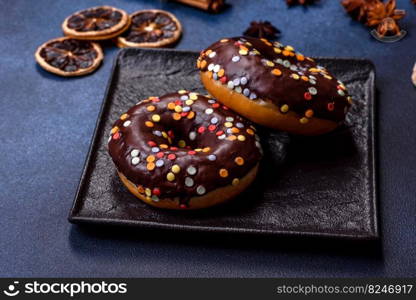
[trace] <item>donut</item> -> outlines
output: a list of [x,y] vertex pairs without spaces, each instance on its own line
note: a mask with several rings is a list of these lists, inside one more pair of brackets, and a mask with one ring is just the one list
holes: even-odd
[[255,127],[248,121],[212,98],[195,93],[182,90],[159,97],[151,97],[138,103],[121,116],[114,124],[111,130],[108,145],[108,151],[116,167],[120,179],[130,192],[149,205],[167,209],[201,209],[222,203],[241,193],[255,179],[262,154],[261,146]]
[[245,117],[258,124],[294,134],[307,135],[316,135],[330,132],[342,124],[352,102],[344,84],[338,80],[325,68],[317,64],[313,59],[295,51],[293,47],[283,45],[278,42],[271,42],[266,39],[260,39],[245,37],[237,37],[223,39],[213,44],[200,53],[197,63],[202,82],[208,92],[222,103]]

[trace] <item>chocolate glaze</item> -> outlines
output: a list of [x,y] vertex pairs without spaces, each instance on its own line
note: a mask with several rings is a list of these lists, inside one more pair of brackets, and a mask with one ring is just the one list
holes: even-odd
[[[203,51],[198,59],[197,64],[201,71],[209,71],[213,78],[219,80],[224,84],[235,79],[247,78],[247,84],[241,85],[242,91],[247,87],[254,101],[264,100],[273,103],[280,109],[285,105],[289,106],[289,111],[293,111],[299,114],[299,119],[315,117],[339,122],[343,121],[352,101],[347,92],[344,85],[339,81],[324,68],[320,66],[312,59],[297,52],[290,46],[284,46],[277,42],[270,42],[266,40],[247,37],[236,37],[221,40],[213,44]],[[217,65],[217,69],[224,69],[225,80],[211,69]],[[278,69],[278,76],[272,73],[273,69]],[[238,57],[239,61],[232,61],[233,57]],[[247,49],[247,53],[239,51]]]
[[[108,146],[110,155],[117,168],[147,196],[156,202],[161,198],[168,198],[179,197],[182,203],[194,196],[200,196],[218,188],[238,182],[235,178],[239,179],[243,177],[258,163],[261,156],[261,148],[254,128],[251,123],[214,100],[198,94],[180,91],[182,93],[174,93],[165,95],[159,98],[153,97],[140,102],[131,108],[116,121],[111,132]],[[187,169],[190,165],[196,168],[196,174],[188,174]],[[229,176],[223,177],[219,174],[221,169],[225,169]],[[168,173],[172,173],[175,178],[171,181],[167,180]],[[179,166],[180,170],[175,174],[173,165]],[[186,180],[188,184],[193,182],[193,186],[186,186]],[[244,162],[240,160],[236,163],[238,157],[243,158]],[[140,159],[139,164],[137,158],[133,161],[135,156]],[[150,160],[151,171],[148,169]],[[148,156],[155,156],[154,160]],[[151,163],[157,164],[155,168]]]

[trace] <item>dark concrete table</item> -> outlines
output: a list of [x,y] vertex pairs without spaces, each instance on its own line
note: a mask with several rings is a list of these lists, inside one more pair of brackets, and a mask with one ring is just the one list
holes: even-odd
[[[0,11],[0,122],[1,126],[0,189],[0,276],[357,276],[416,276],[415,258],[416,132],[416,90],[410,82],[411,69],[416,59],[416,8],[411,5],[409,0],[399,0],[399,6],[408,10],[408,17],[401,23],[410,33],[403,41],[392,44],[382,44],[371,38],[367,29],[347,18],[337,0],[321,0],[319,5],[305,9],[301,7],[288,9],[282,0],[232,0],[230,8],[218,15],[210,15],[192,8],[164,1],[115,0],[71,1],[41,0],[37,1],[5,0]],[[382,239],[378,251],[366,251],[362,245],[349,246],[342,249],[316,249],[314,241],[306,241],[291,248],[291,240],[267,241],[256,244],[241,237],[237,242],[214,236],[198,238],[168,236],[156,233],[127,232],[123,230],[85,229],[68,224],[67,217],[77,186],[114,57],[117,51],[116,47],[105,47],[105,63],[95,74],[83,78],[65,79],[49,74],[35,64],[33,54],[37,46],[47,40],[61,35],[60,24],[65,17],[76,10],[98,4],[110,4],[132,12],[139,9],[155,7],[169,10],[177,15],[184,25],[184,35],[177,48],[199,50],[221,37],[240,35],[252,19],[268,19],[283,31],[281,41],[299,48],[304,54],[316,56],[358,57],[371,59],[377,67],[379,146],[379,184]]]

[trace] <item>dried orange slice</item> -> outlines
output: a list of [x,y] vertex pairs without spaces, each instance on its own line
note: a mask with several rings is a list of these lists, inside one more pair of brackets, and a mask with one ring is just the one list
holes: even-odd
[[126,30],[130,24],[130,19],[128,15],[125,11],[109,6],[101,6],[97,7],[94,7],[79,11],[71,15],[65,19],[62,25],[62,29],[65,35],[79,39],[96,40],[102,40],[114,38]]
[[120,47],[137,47],[148,48],[163,47],[172,44],[178,40],[182,32],[182,28],[181,24],[175,16],[167,11],[153,9],[151,10],[144,10],[138,11],[130,15],[131,21],[131,25],[117,40],[117,45]]
[[87,74],[93,72],[100,64],[103,58],[103,53],[101,47],[96,43],[88,41],[79,40],[68,37],[63,37],[61,38],[53,39],[41,45],[37,50],[35,54],[36,61],[38,62],[41,67],[50,72],[63,76],[78,76]]

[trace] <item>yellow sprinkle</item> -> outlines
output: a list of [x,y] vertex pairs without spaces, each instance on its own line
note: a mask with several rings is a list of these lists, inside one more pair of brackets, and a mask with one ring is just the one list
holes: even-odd
[[281,49],[275,47],[274,50],[275,53],[280,54],[282,52]]
[[205,55],[209,55],[209,54],[213,52],[211,51],[213,50],[209,49],[205,51]]
[[219,41],[222,43],[224,43],[228,41],[228,39],[223,39]]
[[252,129],[248,128],[246,131],[248,134],[253,135],[254,135],[254,131]]
[[202,152],[202,149],[201,148],[197,148],[193,150],[197,152]]
[[286,104],[285,104],[281,106],[280,111],[283,113],[285,113],[289,111],[289,106]]
[[206,147],[202,149],[202,152],[206,153],[210,151],[211,150],[210,147]]
[[185,101],[185,104],[189,106],[193,104],[195,102],[193,100],[189,99]]
[[156,156],[150,155],[146,158],[146,161],[150,163],[150,162],[154,162],[155,161],[155,157]]
[[314,111],[312,109],[308,109],[305,113],[305,116],[309,118],[310,118],[314,115]]
[[247,138],[243,135],[238,135],[238,140],[241,141],[245,141],[246,139]]
[[219,174],[220,176],[224,178],[227,177],[228,177],[228,171],[225,169],[220,169]]
[[353,104],[353,100],[351,96],[349,96],[348,95],[347,100],[349,104]]
[[186,142],[184,140],[180,140],[178,141],[178,145],[180,148],[184,148],[186,146]]
[[155,169],[155,164],[153,162],[149,162],[147,165],[147,169],[150,171],[151,171]]
[[224,125],[224,126],[228,128],[233,126],[233,123],[229,122],[225,122]]
[[235,186],[239,184],[240,182],[241,181],[237,178],[234,178],[232,181],[232,185]]
[[276,68],[277,69],[273,69],[271,73],[276,76],[278,76],[282,75],[282,74],[281,70],[280,70]]
[[266,64],[267,66],[272,67],[275,65],[272,61],[267,61]]
[[230,135],[227,139],[231,141],[233,141],[237,139],[238,138],[234,135]]
[[160,143],[159,148],[163,149],[167,149],[169,146],[165,144],[161,144]]
[[146,121],[145,124],[147,127],[154,127],[154,123],[150,121]]
[[189,94],[189,98],[192,100],[197,100],[198,98],[198,94],[193,92]]
[[177,105],[173,102],[170,102],[171,103],[168,103],[167,107],[169,108],[167,109],[174,110],[176,106]]
[[123,120],[127,119],[129,115],[126,113],[124,115],[123,113],[120,117],[121,120]]
[[175,106],[175,110],[174,108],[175,112],[179,113],[182,112],[182,107],[179,105]]
[[301,77],[297,74],[292,74],[291,77],[296,80],[299,80],[300,78]]
[[239,54],[244,56],[248,54],[248,51],[243,49],[240,49],[239,52]]
[[152,115],[152,121],[157,122],[159,122],[161,118],[160,116],[161,115],[156,114]]
[[300,119],[300,123],[303,124],[305,124],[309,122],[309,120],[305,117],[304,117]]
[[294,51],[294,48],[292,46],[288,45],[284,48],[289,51]]
[[151,195],[152,194],[150,189],[148,188],[145,189],[145,194],[150,197]]
[[235,160],[234,160],[237,165],[242,166],[244,163],[244,159],[241,157],[236,157]]
[[152,105],[148,105],[150,106],[147,106],[147,111],[151,112],[155,110],[156,108],[156,107]]
[[223,77],[225,73],[225,70],[224,69],[220,69],[217,74],[219,77]]
[[173,119],[178,121],[179,120],[181,119],[181,115],[178,113],[173,113]]
[[180,94],[184,94],[188,92],[185,90],[179,90],[178,93]]
[[166,132],[164,131],[162,131],[162,135],[164,138],[168,138],[168,136]]
[[111,134],[117,133],[116,132],[120,129],[116,126],[111,129]]
[[179,173],[181,169],[179,165],[175,164],[177,165],[173,165],[172,168],[171,167],[173,173],[178,174]]
[[171,172],[169,172],[166,177],[168,181],[172,181],[175,180],[175,175]]

